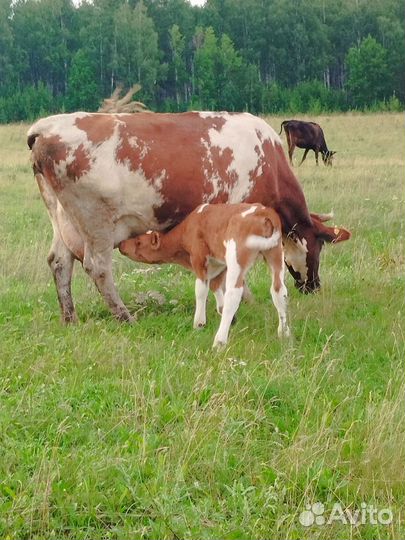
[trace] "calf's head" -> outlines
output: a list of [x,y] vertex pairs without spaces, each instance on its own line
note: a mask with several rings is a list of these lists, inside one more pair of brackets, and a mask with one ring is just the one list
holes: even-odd
[[119,249],[122,254],[138,262],[153,263],[157,263],[162,262],[162,255],[160,251],[161,243],[161,234],[156,231],[151,231],[149,232],[120,242]]
[[314,292],[320,288],[319,268],[320,252],[325,242],[334,244],[343,241],[348,240],[351,236],[351,232],[343,228],[325,226],[324,222],[331,219],[332,215],[326,215],[311,213],[311,217],[312,223],[305,226],[297,226],[283,239],[285,262],[288,269],[295,281],[295,285],[301,292],[306,293]]

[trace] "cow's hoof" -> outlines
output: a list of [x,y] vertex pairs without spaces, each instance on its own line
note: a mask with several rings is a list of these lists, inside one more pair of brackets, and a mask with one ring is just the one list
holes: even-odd
[[68,325],[77,323],[79,321],[75,312],[72,313],[66,314],[63,316],[62,317],[62,322],[64,325]]
[[136,320],[136,316],[131,315],[129,312],[121,312],[121,313],[116,316],[118,317],[116,317],[119,322],[134,323]]

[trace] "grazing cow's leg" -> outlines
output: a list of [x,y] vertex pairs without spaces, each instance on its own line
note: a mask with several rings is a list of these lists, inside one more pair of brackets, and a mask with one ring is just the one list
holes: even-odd
[[44,178],[42,174],[36,173],[35,175],[40,191],[42,197],[46,206],[53,228],[53,241],[47,259],[50,268],[52,272],[55,284],[63,322],[66,323],[76,322],[77,318],[73,302],[71,291],[71,283],[74,261],[74,254],[68,249],[61,236],[57,216],[57,211],[58,201],[53,191]]
[[74,261],[74,257],[71,251],[67,248],[58,231],[54,229],[54,236],[49,254],[47,260],[53,275],[62,316],[62,322],[67,323],[76,322],[77,320],[71,292],[71,283]]
[[295,147],[295,145],[291,138],[289,131],[285,129],[286,136],[288,148],[289,160],[292,167],[293,165],[292,158]]
[[226,288],[224,298],[224,303],[220,325],[216,334],[213,346],[218,346],[225,345],[228,339],[229,329],[235,314],[241,302],[243,292],[244,276],[248,266],[242,268],[238,263],[236,243],[233,239],[226,242],[226,253],[225,258],[227,267],[226,284]]
[[306,158],[307,154],[309,150],[308,148],[306,149],[305,149],[302,159],[299,165],[299,166],[303,163]]
[[319,150],[317,149],[314,150],[315,154],[316,163],[317,167],[319,165],[318,160]]
[[292,143],[288,145],[288,149],[289,159],[291,166],[293,166],[293,162],[292,157],[293,159],[293,153],[295,148],[295,144],[293,143]]
[[206,322],[206,305],[209,289],[209,281],[197,278],[195,284],[195,295],[196,303],[194,320],[193,327],[197,329],[205,326]]
[[271,271],[272,275],[271,296],[278,313],[279,322],[278,329],[278,336],[281,337],[290,335],[290,331],[287,322],[287,289],[284,283],[284,269],[283,250],[280,246],[271,250],[263,252],[263,254]]
[[[112,242],[107,246],[103,240],[102,246],[88,241],[85,245],[83,267],[94,281],[98,290],[105,300],[110,309],[116,318],[121,321],[127,321],[131,322],[135,319],[130,313],[122,301],[118,293],[113,280],[112,269],[112,258],[113,246]],[[100,233],[100,238],[108,239],[108,231],[104,235]]]

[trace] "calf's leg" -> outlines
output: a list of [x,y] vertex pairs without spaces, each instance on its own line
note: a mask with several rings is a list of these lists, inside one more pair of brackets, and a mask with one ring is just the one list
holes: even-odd
[[196,303],[194,319],[193,328],[201,328],[205,326],[206,322],[206,305],[209,289],[209,281],[197,278],[195,284],[195,295]]
[[226,345],[228,339],[229,331],[234,316],[241,302],[243,291],[244,277],[247,266],[242,268],[238,261],[236,244],[234,240],[229,240],[227,244],[225,258],[227,269],[224,302],[220,325],[214,339],[213,347]]
[[277,310],[279,322],[278,329],[278,337],[288,337],[290,333],[287,321],[287,289],[284,283],[284,269],[283,250],[281,246],[280,246],[264,252],[263,253],[272,275],[271,295],[273,303]]

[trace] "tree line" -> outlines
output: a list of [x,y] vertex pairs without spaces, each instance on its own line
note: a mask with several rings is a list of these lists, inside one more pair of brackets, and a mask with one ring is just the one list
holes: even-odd
[[248,111],[256,113],[345,111],[350,109],[401,110],[405,101],[405,80],[404,13],[402,0],[208,0],[203,7],[192,6],[187,0],[103,0],[83,1],[78,5],[71,0],[0,0],[0,122],[31,119],[47,113],[78,110],[97,110],[102,98],[110,95],[118,83],[128,87],[139,82],[143,90],[135,97],[155,111],[179,111],[198,109]]

